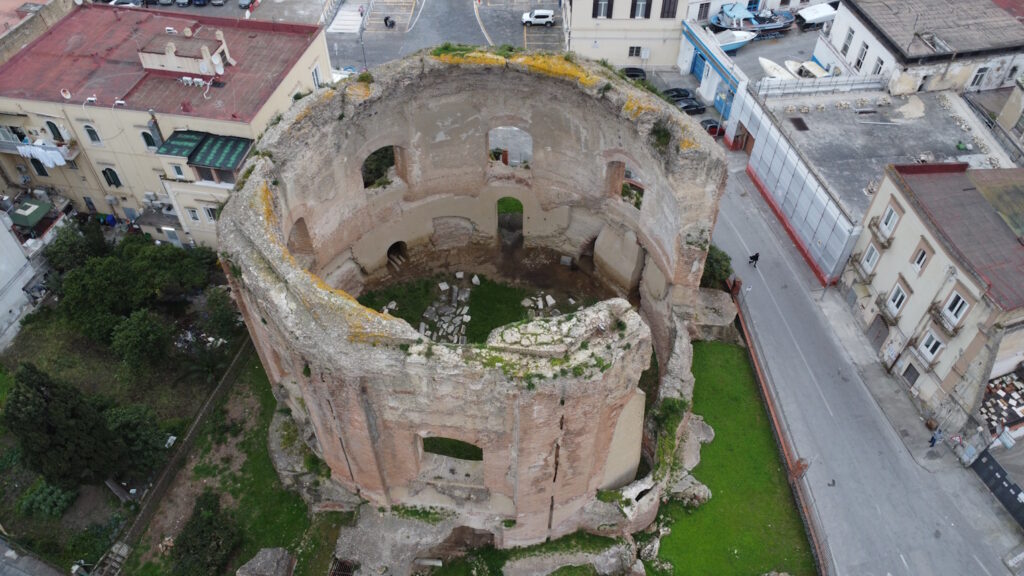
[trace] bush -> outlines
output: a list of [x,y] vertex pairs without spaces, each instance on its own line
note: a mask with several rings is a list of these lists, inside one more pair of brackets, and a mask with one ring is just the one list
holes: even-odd
[[241,536],[238,526],[232,517],[221,510],[219,496],[211,491],[205,491],[196,500],[192,514],[181,531],[171,552],[172,572],[175,576],[216,576],[222,572],[233,551],[241,542]]
[[47,483],[40,477],[19,497],[17,504],[18,512],[25,516],[42,516],[52,518],[60,518],[64,513],[74,502],[77,496],[77,490],[66,490]]
[[211,286],[204,291],[205,297],[205,307],[200,322],[202,330],[209,335],[220,339],[229,340],[237,333],[239,326],[238,312],[231,298],[226,291],[219,287]]
[[726,283],[728,279],[733,273],[731,266],[731,257],[716,246],[712,244],[709,248],[700,285],[702,287],[720,289],[726,289]]
[[327,478],[331,476],[331,471],[328,465],[320,458],[310,451],[307,451],[304,457],[304,464],[307,470],[319,477],[323,478]]
[[59,272],[63,273],[84,265],[89,258],[105,256],[109,251],[109,247],[104,238],[102,230],[97,222],[90,219],[87,223],[78,227],[71,225],[64,226],[59,229],[53,242],[44,249],[44,255],[52,267]]
[[427,437],[423,439],[423,451],[440,455],[464,460],[477,461],[482,461],[483,457],[482,449],[470,443],[454,439],[441,437]]
[[108,428],[117,439],[120,450],[120,457],[117,463],[119,472],[139,475],[154,469],[163,457],[166,434],[161,430],[157,418],[150,408],[142,405],[132,405],[123,407],[113,407],[106,410],[104,415]]

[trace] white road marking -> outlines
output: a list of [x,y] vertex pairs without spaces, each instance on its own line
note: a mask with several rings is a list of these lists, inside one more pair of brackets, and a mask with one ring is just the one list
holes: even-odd
[[409,27],[407,28],[406,32],[410,32],[418,21],[419,17],[421,16],[427,0],[423,0],[419,4],[419,11],[416,15]]
[[[814,377],[813,372],[800,346],[794,346],[799,355],[816,389],[830,416],[835,417],[834,413],[830,407],[820,386]],[[768,295],[776,309],[791,340],[796,343],[795,335],[771,290],[767,290]],[[745,252],[752,253],[740,234],[729,218],[720,212],[720,220],[724,220],[728,226],[732,229],[743,246]],[[759,270],[755,267],[758,274],[764,282],[764,278]]]
[[991,576],[992,576],[991,572],[990,572],[986,569],[984,565],[977,557],[977,556],[972,554],[972,557],[979,566],[985,573],[986,575]]
[[477,0],[472,0],[475,16],[477,20],[479,26],[484,36],[487,41],[489,46],[494,46],[494,43],[486,30],[482,21],[480,17],[479,10],[479,6]]

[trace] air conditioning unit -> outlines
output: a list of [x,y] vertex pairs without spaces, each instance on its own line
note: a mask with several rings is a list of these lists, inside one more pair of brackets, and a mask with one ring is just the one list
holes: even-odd
[[205,86],[205,81],[201,78],[195,78],[193,82],[195,86],[202,88]]
[[181,78],[182,83],[186,86],[192,86],[193,84],[193,79],[194,78],[185,76]]
[[142,202],[144,206],[152,208],[155,207],[155,202],[149,198],[145,198]]
[[145,192],[144,195],[144,200],[146,200],[150,202],[151,203],[157,199],[157,194],[153,192]]
[[110,206],[114,206],[118,205],[118,201],[119,202],[117,197],[113,195],[106,195],[105,200]]
[[23,175],[22,177],[21,175],[21,183],[22,185],[26,185],[30,183],[31,182],[31,178],[27,175]]

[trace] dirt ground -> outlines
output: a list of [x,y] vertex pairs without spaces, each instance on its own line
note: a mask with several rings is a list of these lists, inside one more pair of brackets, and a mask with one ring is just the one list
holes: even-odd
[[[221,478],[239,471],[245,457],[239,445],[247,433],[258,422],[254,417],[259,408],[257,400],[248,389],[236,387],[230,393],[225,405],[226,414],[225,423],[241,423],[241,431],[233,435],[226,435],[226,441],[220,444],[212,443],[209,450],[194,448],[184,466],[179,470],[139,544],[145,551],[141,558],[141,564],[156,560],[162,553],[160,546],[166,537],[176,537],[191,514],[195,499],[207,488],[219,490]],[[218,467],[215,475],[203,474],[202,479],[196,476],[197,465]],[[231,495],[222,491],[222,503],[226,508],[234,505]],[[202,435],[196,443],[201,445],[203,441]],[[206,426],[215,420],[211,417]]]
[[119,505],[119,501],[105,485],[97,485],[81,486],[76,500],[60,519],[61,527],[66,530],[73,531],[83,530],[93,524],[105,521]]

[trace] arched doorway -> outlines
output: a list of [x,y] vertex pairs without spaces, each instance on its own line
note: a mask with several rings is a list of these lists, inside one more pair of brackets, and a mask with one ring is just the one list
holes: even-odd
[[523,246],[523,203],[514,197],[502,197],[497,201],[498,233],[500,244],[503,249],[515,249]]
[[389,246],[387,253],[387,260],[389,265],[393,267],[397,271],[401,269],[401,268],[408,259],[408,251],[407,244],[403,241],[398,241]]

